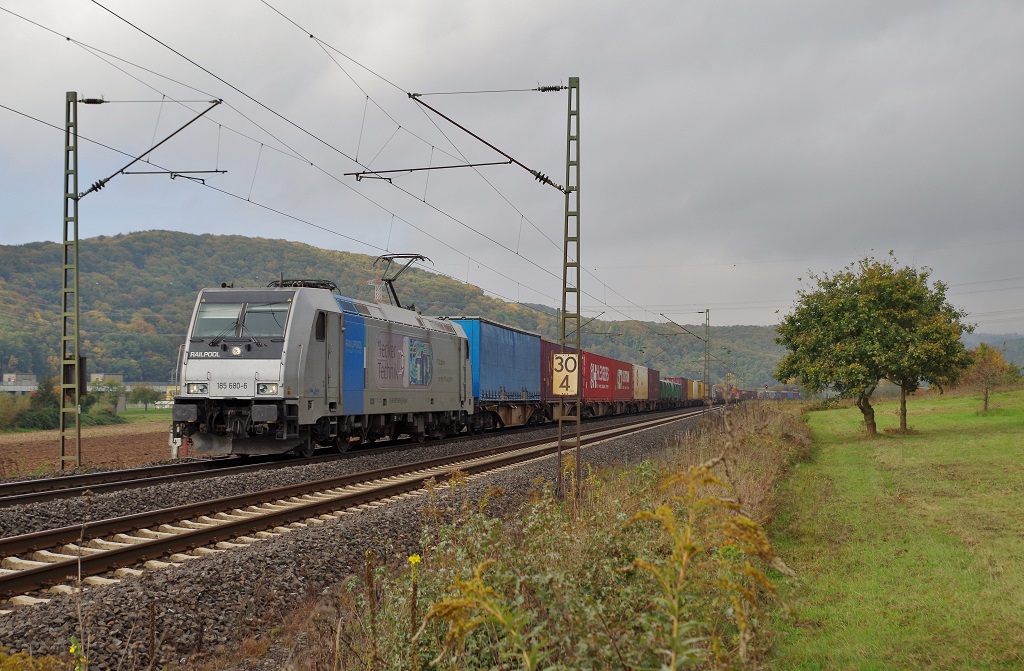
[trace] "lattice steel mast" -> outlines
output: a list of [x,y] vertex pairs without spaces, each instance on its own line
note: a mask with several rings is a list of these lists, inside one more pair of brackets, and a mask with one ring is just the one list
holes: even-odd
[[[581,332],[580,285],[581,271],[580,260],[579,141],[579,77],[570,77],[568,88],[567,150],[565,186],[563,280],[561,312],[561,351],[581,353]],[[560,396],[558,428],[558,465],[557,490],[564,493],[562,473],[563,424],[567,421],[573,423],[575,439],[575,478],[578,487],[581,479],[580,442],[581,438],[581,387],[577,384],[575,397]],[[575,374],[581,375],[582,359]]]
[[73,466],[79,466],[81,459],[81,441],[80,414],[82,365],[79,349],[80,340],[79,323],[80,319],[78,273],[78,161],[77,92],[66,92],[66,120],[65,139],[63,248],[62,269],[63,277],[62,302],[62,350],[61,361],[59,430],[60,438],[60,469],[63,470],[68,462],[73,462]]
[[[75,466],[81,465],[81,397],[86,386],[84,360],[80,355],[79,245],[79,200],[90,193],[101,190],[112,179],[119,174],[134,174],[125,171],[130,167],[220,104],[221,100],[213,100],[208,108],[155,145],[109,176],[96,182],[84,192],[78,192],[78,101],[77,92],[68,91],[66,95],[66,117],[65,140],[63,252],[62,265],[63,284],[62,295],[62,323],[59,431],[61,471],[69,461]],[[85,104],[101,104],[108,102],[101,98],[86,98],[81,101]],[[165,171],[173,177],[196,171]],[[74,454],[70,454],[73,438]],[[221,170],[199,172],[227,172]],[[151,172],[137,174],[157,174]]]
[[704,383],[704,396],[705,408],[709,408],[712,400],[710,370],[710,309],[705,309],[705,350],[703,375]]

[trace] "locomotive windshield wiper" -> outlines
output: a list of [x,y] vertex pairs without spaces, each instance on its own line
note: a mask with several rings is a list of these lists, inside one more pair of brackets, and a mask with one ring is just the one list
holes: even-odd
[[208,343],[209,346],[214,347],[218,345],[224,338],[228,336],[229,332],[232,333],[236,330],[239,324],[239,320],[235,320],[223,330]]
[[[254,342],[260,348],[266,345],[261,341],[254,335],[250,331],[248,336],[252,342]],[[244,336],[248,330],[243,321],[241,325],[241,331]]]

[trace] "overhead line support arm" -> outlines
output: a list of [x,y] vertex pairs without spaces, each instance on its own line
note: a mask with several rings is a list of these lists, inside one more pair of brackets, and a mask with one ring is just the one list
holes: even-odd
[[408,93],[408,97],[434,113],[493,150],[503,156],[511,162],[527,171],[531,174],[539,181],[555,188],[566,194],[566,189],[562,186],[555,183],[548,177],[538,171],[532,169],[490,143],[430,105],[422,101],[420,94],[414,93]]
[[[87,190],[77,195],[77,199],[80,199],[92,192],[100,190],[112,179],[126,170],[149,154],[206,114],[223,101],[218,99],[211,102],[209,107],[145,152],[109,176],[96,182]],[[90,104],[98,104],[105,101],[94,99],[84,99],[83,102]]]

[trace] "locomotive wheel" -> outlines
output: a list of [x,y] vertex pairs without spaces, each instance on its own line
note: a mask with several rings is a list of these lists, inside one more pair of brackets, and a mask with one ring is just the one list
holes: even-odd
[[352,443],[347,436],[336,436],[332,441],[332,447],[339,453],[343,454],[348,451]]

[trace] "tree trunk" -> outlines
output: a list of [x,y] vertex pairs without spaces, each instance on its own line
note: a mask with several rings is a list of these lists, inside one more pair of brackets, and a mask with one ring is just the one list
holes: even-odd
[[905,388],[901,387],[900,402],[900,429],[901,433],[907,433],[906,407],[906,392]]
[[873,406],[870,405],[869,395],[860,395],[857,400],[857,404],[861,411],[864,417],[865,426],[869,437],[875,437],[877,433]]

